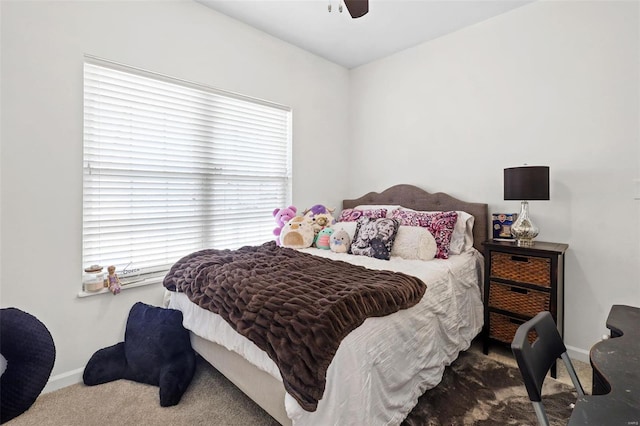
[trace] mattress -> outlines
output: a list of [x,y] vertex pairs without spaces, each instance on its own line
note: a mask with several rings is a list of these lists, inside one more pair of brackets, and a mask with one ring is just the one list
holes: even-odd
[[[294,398],[287,394],[284,401],[286,412],[294,425],[367,424],[399,424],[416,404],[419,397],[424,391],[437,385],[441,379],[445,366],[455,360],[459,352],[468,348],[473,338],[480,332],[483,322],[483,307],[481,293],[483,258],[479,252],[472,250],[445,260],[437,259],[427,261],[409,260],[393,257],[388,261],[311,248],[300,250],[315,255],[346,261],[372,269],[386,269],[415,276],[427,283],[427,292],[416,306],[382,317],[368,319],[342,341],[327,372],[327,386],[315,412],[309,412],[302,409]],[[238,354],[259,369],[281,381],[281,376],[275,363],[251,341],[235,332],[223,318],[192,303],[184,294],[171,292],[169,307],[183,311],[185,327],[201,338],[214,342]]]

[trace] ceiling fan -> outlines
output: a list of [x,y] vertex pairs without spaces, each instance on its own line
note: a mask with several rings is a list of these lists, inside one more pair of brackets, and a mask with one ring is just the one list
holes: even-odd
[[361,17],[367,13],[369,9],[368,0],[344,0],[345,5],[350,14],[352,18],[357,18]]
[[[368,4],[368,0],[342,0],[344,3],[352,18],[357,18],[361,17],[367,13],[368,13],[369,8]],[[339,2],[339,11],[342,12],[342,6]],[[329,12],[331,12],[331,3],[328,7]]]

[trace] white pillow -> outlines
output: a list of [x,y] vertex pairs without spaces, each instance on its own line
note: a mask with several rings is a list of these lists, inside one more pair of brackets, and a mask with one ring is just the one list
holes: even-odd
[[473,245],[473,229],[475,218],[470,214],[463,211],[457,211],[458,218],[454,227],[450,244],[450,254],[460,254],[470,249]]
[[349,236],[350,240],[353,241],[358,222],[356,221],[352,221],[354,222],[335,222],[337,223],[331,225],[331,227],[334,231],[334,233],[336,233],[340,230],[345,230]]
[[[450,243],[449,253],[457,255],[469,250],[473,245],[473,229],[475,218],[469,213],[462,211],[456,211],[458,216],[455,224]],[[403,210],[416,211],[405,207],[399,207]],[[426,211],[426,213],[436,213],[440,211]],[[380,207],[387,207],[385,206],[377,206]]]
[[414,226],[403,226],[399,227],[391,252],[391,256],[398,256],[404,259],[411,260],[430,260],[434,258],[437,251],[437,247],[435,239],[431,233],[426,228]]

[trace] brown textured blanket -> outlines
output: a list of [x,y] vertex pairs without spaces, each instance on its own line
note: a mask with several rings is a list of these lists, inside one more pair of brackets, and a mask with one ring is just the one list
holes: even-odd
[[295,398],[306,411],[314,411],[324,392],[327,369],[342,339],[369,317],[383,316],[417,304],[427,288],[421,280],[404,274],[387,271],[376,271],[344,262],[327,259],[276,246],[273,241],[256,247],[247,246],[237,250],[203,250],[184,257],[173,266],[163,281],[168,290],[184,292],[192,302],[221,316],[238,332],[248,338],[269,355],[279,368],[287,392]]

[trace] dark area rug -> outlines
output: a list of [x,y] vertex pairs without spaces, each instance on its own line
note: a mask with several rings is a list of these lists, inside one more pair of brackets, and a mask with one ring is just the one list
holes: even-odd
[[[504,425],[537,425],[537,420],[518,369],[501,363],[481,354],[469,351],[461,353],[457,360],[446,369],[441,383],[433,389],[426,391],[420,398],[416,406],[402,424],[403,426]],[[575,403],[577,396],[572,387],[553,379],[546,378],[543,390],[543,403],[551,425],[566,425],[572,409],[570,404]]]

